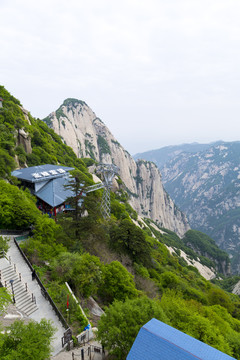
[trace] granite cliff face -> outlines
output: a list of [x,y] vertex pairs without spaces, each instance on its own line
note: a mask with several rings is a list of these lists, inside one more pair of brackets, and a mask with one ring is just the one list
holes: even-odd
[[90,157],[94,159],[98,162],[107,163],[113,163],[120,168],[120,176],[125,185],[130,197],[130,202],[132,206],[140,215],[151,218],[161,226],[176,232],[179,236],[183,236],[189,227],[186,217],[175,205],[163,188],[160,172],[154,163],[146,161],[139,161],[135,162],[131,155],[124,149],[114,137],[106,126],[84,102],[74,99],[66,99],[57,111],[51,113],[48,117],[42,120],[58,134],[62,137],[63,141],[72,148],[78,157]]

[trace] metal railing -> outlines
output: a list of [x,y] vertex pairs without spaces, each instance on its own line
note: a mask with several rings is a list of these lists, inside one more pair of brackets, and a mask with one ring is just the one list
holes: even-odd
[[[69,328],[69,326],[67,322],[59,310],[54,302],[46,289],[40,279],[38,275],[36,273],[35,277],[41,289],[41,292],[42,294],[50,303],[55,312],[63,326],[67,329]],[[30,262],[23,251],[20,247],[15,237],[14,236],[14,241],[18,249],[23,257],[25,261],[28,265],[32,273],[34,272],[34,268],[32,266]]]
[[23,236],[28,235],[29,235],[29,232],[31,231],[27,230],[25,231],[21,230],[17,230],[5,229],[0,229],[0,235],[18,235],[18,234]]
[[[0,271],[0,281],[3,287],[4,286],[7,290],[9,281],[6,281],[4,277],[1,268]],[[32,292],[28,289],[27,283],[25,283],[25,289],[28,294],[30,294],[32,301],[33,302],[36,304],[36,298]],[[17,272],[17,269],[16,264],[13,264],[13,269],[16,274],[17,276],[18,274],[19,281],[22,282],[22,278],[21,273]],[[4,257],[8,260],[10,265],[12,266],[11,261],[11,257],[7,258],[6,254],[3,250],[2,252],[6,255]]]
[[80,354],[75,354],[77,353],[72,352],[72,360],[78,360],[76,359],[86,360],[90,360],[94,359],[94,355],[92,355],[92,353],[101,355],[101,358],[104,359],[105,357],[105,352],[103,347],[101,347],[93,345],[90,345],[86,348],[82,348]]

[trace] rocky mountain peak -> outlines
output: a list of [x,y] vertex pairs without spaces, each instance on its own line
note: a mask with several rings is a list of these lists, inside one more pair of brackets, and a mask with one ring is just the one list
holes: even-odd
[[132,206],[140,215],[151,218],[163,227],[168,228],[181,236],[189,229],[187,218],[176,206],[164,189],[163,186],[160,172],[155,164],[151,162],[141,160],[136,162],[130,154],[123,148],[103,122],[96,115],[85,102],[75,99],[66,99],[59,108],[43,120],[51,128],[62,137],[63,141],[72,148],[78,157],[90,157],[98,162],[109,163],[113,163],[119,167],[120,171],[120,176],[125,185],[130,197],[130,202]]

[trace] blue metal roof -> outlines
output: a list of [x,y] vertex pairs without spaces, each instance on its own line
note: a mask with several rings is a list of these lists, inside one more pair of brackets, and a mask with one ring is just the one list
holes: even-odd
[[14,170],[11,174],[19,179],[34,183],[39,182],[45,181],[49,179],[52,179],[64,176],[65,174],[71,170],[75,169],[71,167],[62,166],[58,165],[44,164],[46,165],[42,165]]
[[74,169],[74,168],[56,165],[46,164],[42,165],[16,170],[12,172],[12,175],[17,177],[18,179],[23,180],[30,183],[34,183],[34,190],[32,190],[33,194],[48,204],[52,207],[58,206],[64,203],[67,199],[75,194],[69,189],[67,189],[63,186],[69,184],[69,171]]
[[40,190],[35,192],[35,195],[42,200],[48,204],[53,207],[58,206],[66,201],[66,199],[72,196],[74,196],[74,194],[70,189],[66,189],[63,185],[67,185],[69,181],[69,176],[64,176],[66,177],[62,177],[49,180]]
[[127,357],[127,360],[193,360],[237,360],[208,345],[156,319],[152,319],[141,328]]

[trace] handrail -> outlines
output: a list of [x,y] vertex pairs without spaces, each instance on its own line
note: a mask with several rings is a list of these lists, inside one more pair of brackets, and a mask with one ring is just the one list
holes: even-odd
[[[59,310],[54,302],[46,289],[40,279],[38,275],[36,273],[35,277],[41,289],[41,291],[44,297],[49,301],[57,315],[63,326],[67,329],[70,327],[60,311]],[[23,251],[20,247],[15,237],[14,236],[14,241],[21,254],[31,270],[33,273],[34,269]]]
[[30,231],[31,230],[24,230],[26,231],[21,230],[7,229],[0,229],[0,236],[3,235],[18,235],[16,234],[23,235],[28,235]]

